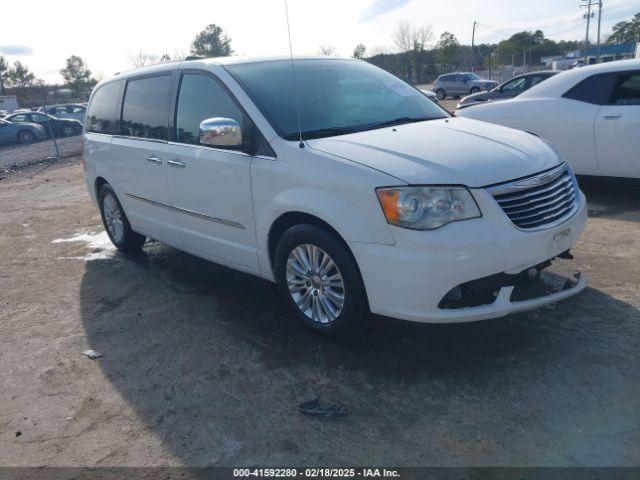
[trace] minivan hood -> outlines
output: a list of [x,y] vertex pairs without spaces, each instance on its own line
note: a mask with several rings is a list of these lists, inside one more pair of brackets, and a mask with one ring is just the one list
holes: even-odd
[[561,161],[557,154],[545,143],[532,134],[484,122],[463,118],[452,117],[361,132],[333,137],[309,140],[307,144],[314,149],[360,163],[393,176],[409,184],[453,184],[471,187],[481,187],[531,175],[558,165]]

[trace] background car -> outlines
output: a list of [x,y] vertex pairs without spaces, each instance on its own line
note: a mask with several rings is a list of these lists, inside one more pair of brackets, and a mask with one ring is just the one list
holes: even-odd
[[437,78],[432,87],[432,91],[436,93],[438,99],[442,100],[449,96],[456,97],[477,93],[486,90],[492,89],[498,85],[498,82],[491,80],[483,79],[473,72],[456,72],[442,75]]
[[44,127],[49,137],[52,131],[55,138],[77,135],[81,134],[83,125],[78,120],[66,119],[60,119],[50,115],[40,112],[27,112],[25,113],[15,113],[6,117],[6,120],[15,123],[33,123],[41,125]]
[[554,70],[544,71],[532,72],[517,76],[496,87],[489,91],[476,93],[465,97],[461,99],[456,108],[459,109],[474,105],[488,101],[494,101],[507,99],[515,97],[532,87],[560,72]]
[[618,61],[588,66],[563,72],[541,83],[513,99],[499,102],[489,102],[459,111],[458,116],[467,117],[499,124],[527,131],[541,137],[556,148],[577,174],[603,176],[640,178],[640,79],[640,59]]
[[6,117],[8,115],[8,111],[6,110],[0,110],[0,119]]
[[0,144],[11,144],[16,143],[25,144],[29,144],[37,140],[47,138],[47,131],[41,126],[36,124],[24,123],[14,123],[0,119]]
[[73,119],[85,123],[86,106],[79,104],[60,104],[58,105],[51,105],[40,107],[38,111],[63,119]]

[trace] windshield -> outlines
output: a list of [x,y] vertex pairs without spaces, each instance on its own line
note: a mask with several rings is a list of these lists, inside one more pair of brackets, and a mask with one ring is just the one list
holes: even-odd
[[[300,113],[300,123],[304,139],[332,136],[388,126],[447,117],[447,113],[417,90],[390,74],[365,62],[345,60],[296,60],[294,63]],[[290,60],[230,65],[225,66],[246,91],[281,137],[294,141],[299,135],[295,92]]]
[[468,80],[480,80],[481,78],[481,77],[474,73],[470,72],[471,73],[466,73],[465,75]]

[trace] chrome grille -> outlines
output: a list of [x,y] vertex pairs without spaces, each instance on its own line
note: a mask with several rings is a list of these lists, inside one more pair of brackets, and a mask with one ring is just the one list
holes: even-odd
[[488,189],[513,224],[522,229],[531,230],[546,227],[560,222],[574,213],[578,206],[578,188],[574,177],[565,163],[555,169],[520,180],[495,186]]

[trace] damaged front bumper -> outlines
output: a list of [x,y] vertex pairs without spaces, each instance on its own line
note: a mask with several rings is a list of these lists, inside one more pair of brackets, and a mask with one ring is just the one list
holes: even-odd
[[447,293],[438,306],[444,320],[450,314],[457,321],[471,321],[499,317],[536,308],[563,300],[580,292],[586,287],[586,280],[580,272],[570,269],[570,254],[566,252],[556,259],[550,260],[524,270],[517,274],[502,273],[461,284]]

